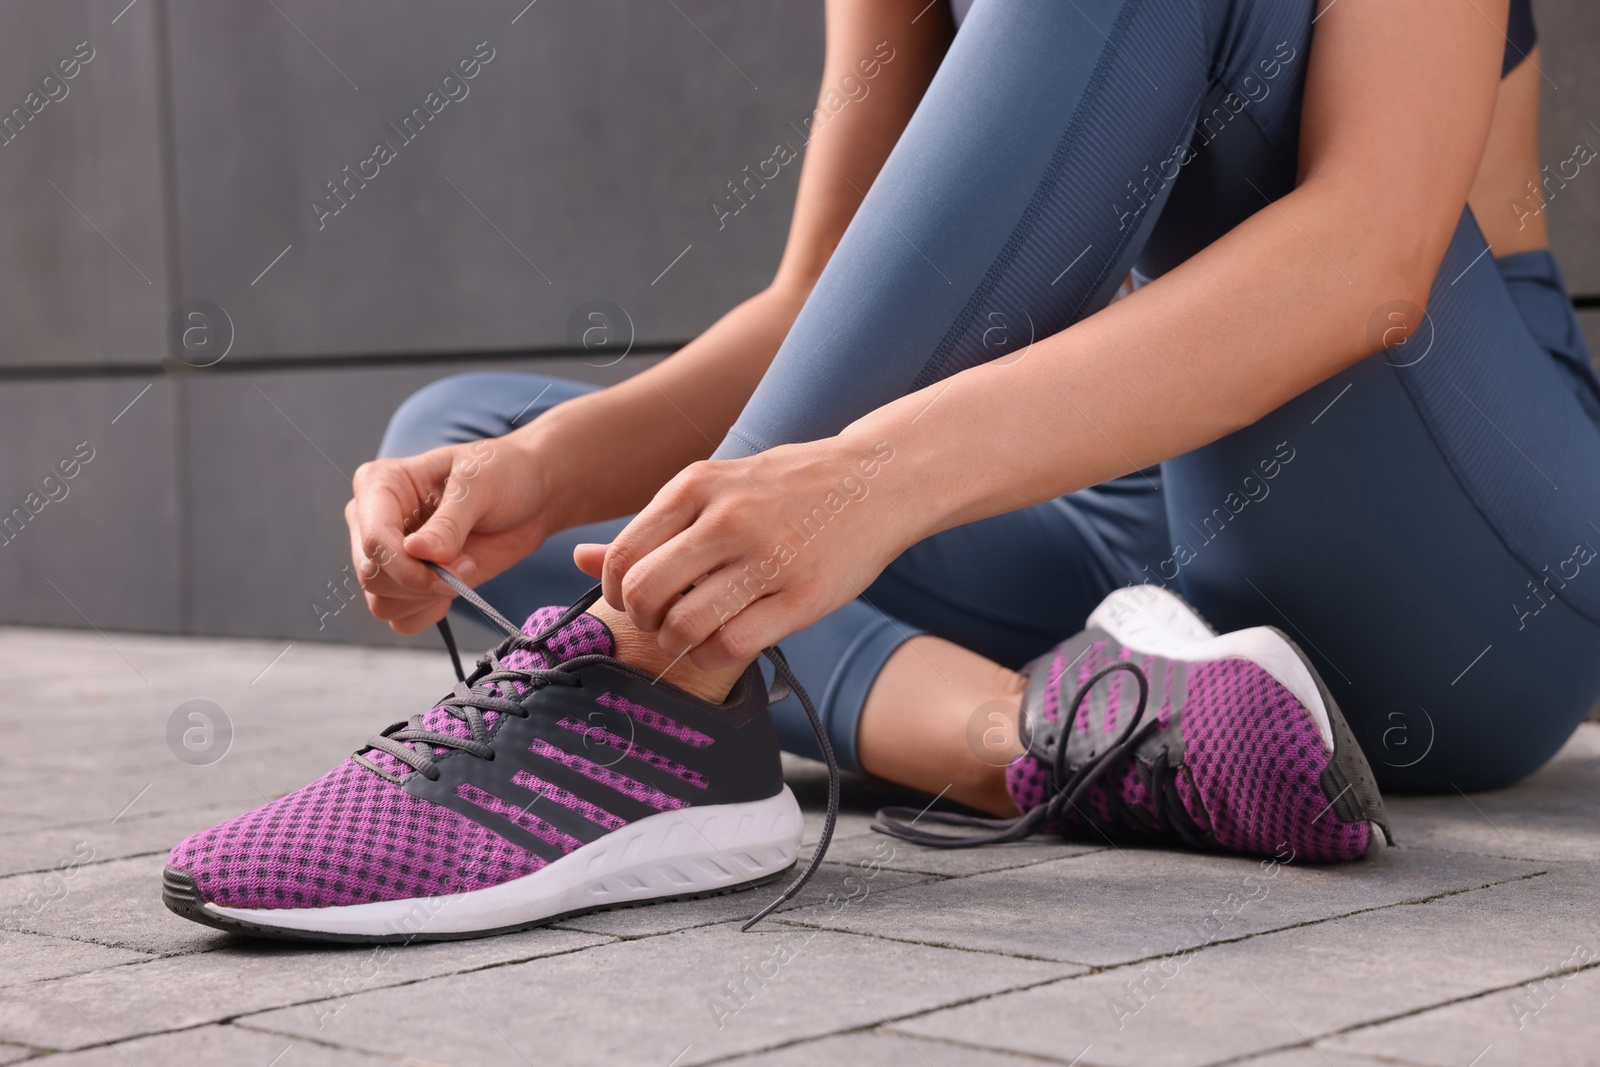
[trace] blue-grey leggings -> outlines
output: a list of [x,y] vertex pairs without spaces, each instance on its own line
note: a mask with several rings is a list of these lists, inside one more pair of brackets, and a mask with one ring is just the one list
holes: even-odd
[[[1222,630],[1269,623],[1286,631],[1313,657],[1389,789],[1446,791],[1506,785],[1540,767],[1571,734],[1600,691],[1600,391],[1554,260],[1542,251],[1494,259],[1467,211],[1432,288],[1426,325],[1404,346],[1374,355],[1243,430],[1164,464],[1060,499],[950,530],[911,547],[859,599],[783,643],[814,697],[843,763],[857,768],[856,727],[865,698],[885,660],[914,633],[933,633],[1015,668],[1080,629],[1088,612],[1114,587],[1147,581],[1173,586]],[[1156,277],[1292,188],[1312,0],[977,0],[923,100],[718,457],[827,436],[889,400],[1064,328],[1108,303],[1124,276]],[[589,388],[527,374],[467,374],[420,390],[396,412],[380,452],[389,457],[501,434],[536,396],[524,420]],[[574,598],[590,582],[570,564],[573,543],[609,540],[625,519],[560,534],[483,591],[510,615]],[[792,697],[777,708],[786,747],[813,756],[816,745]]]

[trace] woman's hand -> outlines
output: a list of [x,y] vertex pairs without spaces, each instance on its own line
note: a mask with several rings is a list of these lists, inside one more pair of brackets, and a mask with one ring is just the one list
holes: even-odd
[[782,446],[746,459],[695,462],[669,481],[610,545],[582,545],[574,553],[580,569],[602,580],[606,599],[645,632],[655,633],[663,650],[674,657],[688,651],[694,664],[709,670],[748,662],[764,648],[856,598],[917,535],[889,492],[895,451],[887,442],[835,437],[814,443]]
[[345,509],[355,569],[372,613],[402,635],[418,632],[444,617],[454,595],[423,562],[437,562],[474,586],[500,573],[537,548],[554,528],[547,509],[548,492],[539,475],[548,468],[517,438],[504,437],[435,449],[414,457],[375,460],[358,467],[353,480],[354,496]]

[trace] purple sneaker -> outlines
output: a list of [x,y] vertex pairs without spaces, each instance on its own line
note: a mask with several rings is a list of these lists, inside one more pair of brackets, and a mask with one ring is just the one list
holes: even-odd
[[921,819],[987,831],[953,837],[906,826],[901,808],[879,813],[882,831],[922,844],[953,848],[1015,839],[1040,831],[1081,838],[1138,839],[1317,862],[1349,861],[1364,855],[1375,823],[1391,841],[1382,802],[1369,765],[1329,692],[1304,654],[1279,630],[1262,626],[1219,636],[1177,596],[1155,585],[1116,590],[1089,616],[1087,629],[1027,666],[1021,730],[1025,752],[1007,768],[1007,787],[1022,816],[1008,821],[929,811]]
[[[707,703],[612,657],[612,635],[603,622],[583,611],[598,598],[598,587],[570,608],[541,608],[520,629],[494,614],[511,635],[432,710],[391,726],[319,781],[185,840],[170,852],[164,876],[164,899],[171,911],[201,923],[244,933],[311,940],[393,942],[471,937],[533,926],[592,910],[723,893],[766,883],[793,867],[801,840],[802,812],[781,777],[779,749],[760,670],[752,663],[722,705]],[[781,679],[795,683],[776,650],[769,650]],[[821,847],[811,865],[777,903],[799,888],[821,857]]]

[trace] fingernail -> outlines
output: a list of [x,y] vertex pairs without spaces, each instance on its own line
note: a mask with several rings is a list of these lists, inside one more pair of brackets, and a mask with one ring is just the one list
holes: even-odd
[[463,559],[457,561],[457,565],[453,568],[455,573],[464,580],[469,580],[475,576],[478,570],[477,564],[472,559]]
[[448,596],[454,596],[455,592],[452,588],[442,581],[436,580],[431,587],[431,591],[437,594]]

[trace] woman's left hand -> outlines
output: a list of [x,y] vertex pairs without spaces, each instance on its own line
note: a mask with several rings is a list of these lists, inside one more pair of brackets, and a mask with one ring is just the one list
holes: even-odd
[[890,497],[895,451],[887,442],[835,437],[811,443],[781,446],[748,458],[694,462],[666,484],[610,545],[579,545],[574,555],[578,567],[602,581],[605,599],[644,632],[655,633],[663,650],[675,657],[687,651],[695,664],[708,670],[749,662],[765,648],[859,596],[884,568],[918,536],[903,507]]

